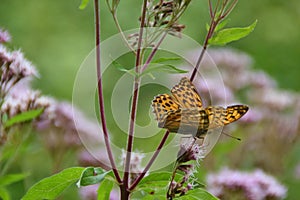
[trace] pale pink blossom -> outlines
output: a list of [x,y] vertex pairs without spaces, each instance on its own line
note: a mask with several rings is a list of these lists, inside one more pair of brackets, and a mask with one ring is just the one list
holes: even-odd
[[266,200],[270,198],[275,199],[284,199],[288,190],[282,185],[273,177],[264,173],[264,172],[260,170],[256,170],[253,172],[244,172],[231,170],[227,169],[222,169],[219,173],[215,174],[209,174],[207,177],[207,187],[209,192],[222,199],[222,198],[226,199],[232,196],[240,195],[239,199],[252,200]]
[[[145,156],[143,153],[137,152],[131,152],[131,157],[129,169],[130,175],[130,181],[132,182],[137,178],[139,174],[143,172],[144,168],[142,166],[142,161]],[[120,165],[123,166],[125,165],[126,154],[127,154],[125,150],[122,150],[121,158],[121,162]],[[147,174],[146,175],[147,177]]]
[[5,29],[0,29],[0,43],[4,43],[12,41],[11,40],[11,36],[8,31],[4,30]]

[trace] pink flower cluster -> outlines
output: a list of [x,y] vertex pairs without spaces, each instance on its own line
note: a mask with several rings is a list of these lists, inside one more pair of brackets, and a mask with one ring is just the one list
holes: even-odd
[[[9,33],[0,29],[0,119],[13,117],[24,112],[37,109],[43,109],[43,113],[32,122],[32,128],[38,131],[43,136],[46,145],[50,151],[66,151],[72,147],[77,147],[81,146],[80,134],[92,141],[99,141],[99,135],[96,134],[100,131],[99,130],[97,123],[90,121],[77,109],[67,102],[59,102],[53,98],[42,95],[40,91],[34,90],[31,87],[30,82],[34,77],[38,77],[39,75],[34,65],[26,59],[23,53],[19,50],[15,51],[11,51],[2,44],[1,41],[9,42]],[[5,130],[1,121],[0,126],[0,143],[6,143],[6,135],[9,130]],[[77,124],[75,125],[74,116],[81,118],[76,120]],[[102,141],[100,136],[100,138],[100,144]]]
[[222,199],[230,199],[234,197],[240,197],[235,199],[256,200],[263,200],[272,199],[277,200],[286,198],[287,189],[282,185],[273,177],[264,173],[264,172],[260,170],[256,170],[253,172],[244,172],[231,170],[227,169],[222,169],[219,173],[215,174],[209,174],[207,177],[207,187],[209,192]]

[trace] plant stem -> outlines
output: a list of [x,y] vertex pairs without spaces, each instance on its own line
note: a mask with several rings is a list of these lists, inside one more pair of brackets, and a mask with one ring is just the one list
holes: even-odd
[[122,182],[114,160],[114,159],[110,145],[110,141],[106,123],[106,122],[103,93],[102,79],[101,72],[101,64],[100,57],[101,59],[100,48],[100,20],[99,5],[98,0],[94,0],[95,23],[96,35],[96,44],[95,42],[96,48],[96,65],[97,69],[98,89],[98,97],[99,103],[100,115],[105,144],[108,155],[112,169],[118,183],[121,184]]
[[175,178],[178,165],[177,166],[178,162],[176,162],[174,167],[170,182],[167,193],[167,199],[173,198],[173,195],[172,197],[173,194],[170,194],[172,183],[173,182]]
[[149,162],[147,164],[143,171],[135,180],[129,189],[129,190],[133,190],[143,178],[152,165],[155,160],[160,152],[166,141],[168,137],[170,132],[167,130],[164,135],[164,136],[161,141],[159,145],[153,155]]
[[135,71],[137,75],[134,80],[133,98],[132,99],[131,110],[128,135],[127,148],[127,149],[125,161],[125,167],[123,181],[125,189],[127,190],[129,185],[130,162],[131,158],[131,154],[133,145],[134,133],[135,124],[137,107],[139,90],[140,83],[139,70],[142,60],[142,55],[141,51],[143,38],[143,34],[145,23],[146,12],[147,0],[144,0],[143,3],[142,14],[141,19],[139,36],[137,50],[135,67]]
[[144,72],[144,71],[149,65],[154,56],[157,51],[159,46],[160,46],[162,42],[165,38],[168,33],[169,32],[165,31],[162,36],[160,40],[159,40],[157,44],[153,49],[149,56],[148,57],[148,58],[142,68],[141,73]]
[[112,13],[113,18],[117,28],[123,39],[127,47],[136,55],[136,52],[130,44],[129,44],[127,39],[123,32],[121,27],[117,18],[116,13]]
[[194,68],[191,76],[190,79],[191,83],[193,81],[200,66],[202,60],[206,51],[208,46],[208,42],[209,40],[212,36],[216,27],[221,20],[226,16],[222,15],[224,16],[219,16],[217,17],[219,18],[215,19],[218,8],[220,1],[218,0],[216,7],[213,13],[212,12],[212,7],[211,0],[209,0],[209,7],[211,19],[210,27],[205,38],[202,50],[201,51],[195,66]]

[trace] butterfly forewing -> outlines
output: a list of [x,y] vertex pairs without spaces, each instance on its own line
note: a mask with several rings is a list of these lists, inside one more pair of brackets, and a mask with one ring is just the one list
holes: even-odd
[[171,89],[171,91],[173,95],[179,103],[182,108],[200,108],[202,107],[202,103],[201,99],[196,90],[194,86],[187,77],[183,77],[180,82]]

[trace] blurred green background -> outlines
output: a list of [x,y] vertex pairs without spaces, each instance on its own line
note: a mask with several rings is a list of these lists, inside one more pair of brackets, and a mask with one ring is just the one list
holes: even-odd
[[[93,7],[91,1],[85,10],[79,10],[80,0],[67,0],[61,1],[45,0],[41,1],[35,0],[18,1],[14,0],[1,0],[0,7],[0,27],[8,30],[12,36],[11,48],[16,49],[21,48],[28,59],[34,63],[40,73],[40,79],[34,80],[34,86],[42,91],[45,95],[49,95],[62,100],[71,100],[73,84],[77,70],[85,58],[94,47],[94,30]],[[231,20],[228,27],[247,26],[257,19],[258,23],[255,31],[245,38],[239,41],[231,43],[229,46],[245,52],[253,57],[255,68],[264,70],[278,81],[279,87],[291,90],[300,91],[299,71],[300,59],[300,3],[296,0],[285,1],[279,0],[245,1],[240,0],[238,4],[230,16]],[[186,25],[185,33],[201,43],[205,35],[205,25],[208,19],[207,1],[194,0],[180,22]],[[137,28],[141,1],[133,0],[122,0],[118,12],[119,20],[124,30]],[[103,40],[118,32],[117,31],[104,1],[102,0],[101,5],[102,29],[102,40]]]
[[[45,94],[49,94],[61,99],[71,99],[73,82],[77,70],[83,60],[92,49],[94,42],[94,25],[92,1],[85,10],[79,10],[80,0],[53,1],[49,0],[38,1],[34,0],[28,0],[24,2],[11,0],[1,0],[0,11],[0,26],[7,29],[11,34],[13,38],[12,44],[14,48],[21,48],[29,59],[37,66],[42,78],[34,82]],[[246,1],[240,1],[230,16],[231,20],[228,26],[245,26],[250,24],[257,18],[258,23],[254,32],[244,39],[230,44],[230,46],[250,54],[253,58],[255,67],[264,69],[279,81],[280,87],[300,91],[299,75],[300,53],[300,3],[296,0],[287,1],[273,0],[263,0],[258,2]],[[191,5],[180,22],[186,25],[185,33],[200,42],[204,40],[205,26],[208,19],[207,1],[192,1]],[[118,16],[124,30],[138,27],[138,18],[140,14],[140,1],[132,0],[121,1]],[[105,1],[101,1],[102,31],[102,40],[117,32],[106,6]]]

